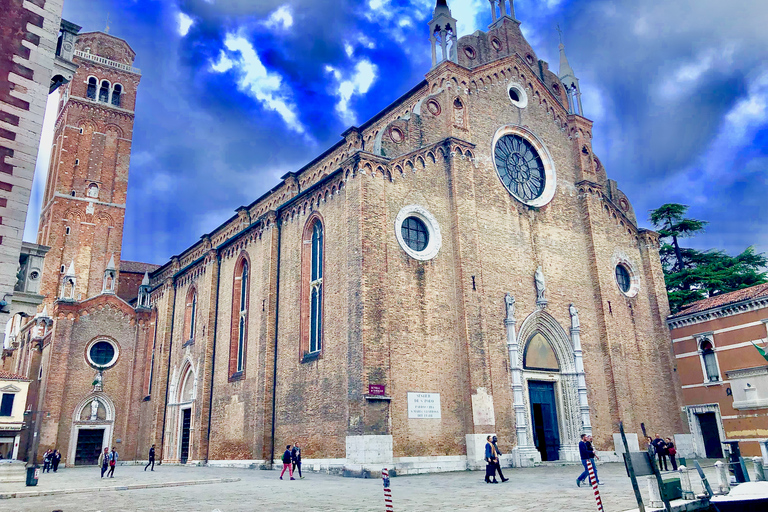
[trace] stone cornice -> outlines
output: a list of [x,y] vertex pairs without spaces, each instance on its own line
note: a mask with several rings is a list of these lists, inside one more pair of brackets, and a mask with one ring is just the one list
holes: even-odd
[[674,329],[692,325],[716,319],[768,308],[768,296],[764,296],[745,300],[712,308],[702,311],[676,316],[671,316],[667,318],[667,324],[670,329]]

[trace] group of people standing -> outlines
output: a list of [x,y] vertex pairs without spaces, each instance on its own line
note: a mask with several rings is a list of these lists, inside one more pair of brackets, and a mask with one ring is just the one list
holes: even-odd
[[670,437],[664,439],[657,433],[654,440],[649,436],[646,438],[647,446],[651,458],[657,456],[659,469],[661,470],[663,463],[663,471],[669,471],[666,458],[669,458],[673,471],[677,471],[676,448]]
[[43,457],[43,473],[50,472],[53,468],[53,472],[56,473],[61,459],[61,453],[56,449],[48,449],[45,453]]
[[283,466],[280,478],[281,481],[287,468],[289,471],[290,480],[295,480],[293,474],[295,470],[298,470],[298,474],[301,480],[303,478],[301,470],[301,450],[297,442],[292,445],[288,444],[282,458]]
[[503,476],[499,458],[502,454],[497,445],[498,439],[495,435],[488,435],[485,447],[485,459],[487,464],[486,469],[485,482],[495,484],[500,482],[496,478],[497,471],[502,482],[505,482],[509,480]]
[[99,459],[99,464],[101,468],[101,478],[103,478],[106,472],[108,477],[113,478],[114,476],[114,472],[119,456],[114,446],[111,451],[105,447],[103,453],[100,454]]
[[599,460],[599,458],[596,454],[592,443],[593,437],[589,434],[582,434],[579,446],[580,457],[584,470],[577,478],[577,486],[581,486],[582,482],[589,477],[589,470],[588,463],[590,460],[594,472],[595,482],[597,485],[601,485],[598,476],[595,459]]

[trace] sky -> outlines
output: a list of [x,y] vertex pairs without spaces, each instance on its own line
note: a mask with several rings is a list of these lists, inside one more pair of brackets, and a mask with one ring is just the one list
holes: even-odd
[[[143,71],[136,107],[122,259],[162,264],[191,245],[279,182],[286,172],[295,171],[340,139],[341,132],[370,118],[422,80],[431,67],[427,25],[435,0],[65,0],[63,17],[90,31],[105,29],[128,42],[137,53],[134,65]],[[515,7],[523,32],[539,56],[556,72],[559,62],[557,25],[561,27],[569,61],[580,80],[585,116],[594,121],[593,148],[610,176],[631,199],[641,227],[649,227],[648,211],[670,201],[690,205],[689,216],[710,221],[705,233],[683,244],[701,249],[718,248],[735,255],[753,244],[759,252],[768,252],[768,36],[768,4],[764,0],[516,0]],[[48,162],[55,105],[50,100],[24,239],[34,242]],[[461,36],[486,28],[492,19],[488,0],[448,0]]]

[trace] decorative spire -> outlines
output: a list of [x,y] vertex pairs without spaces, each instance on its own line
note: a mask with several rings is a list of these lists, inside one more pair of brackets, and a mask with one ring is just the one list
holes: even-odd
[[69,266],[67,271],[65,275],[65,277],[75,277],[75,273],[74,260],[71,260],[70,266]]
[[115,293],[116,285],[116,277],[117,272],[114,259],[114,255],[113,253],[104,272],[104,276],[102,293]]
[[141,283],[142,286],[149,286],[150,282],[148,274],[148,271],[145,271],[145,273]]
[[76,278],[75,274],[74,261],[72,260],[68,269],[63,279],[61,292],[60,299],[66,301],[75,301],[76,285]]
[[[447,0],[437,0],[433,14],[433,18],[429,23],[431,48],[432,50],[432,64],[434,68],[439,63],[448,60],[458,63],[457,48],[457,22],[452,16],[450,9],[447,4]],[[441,56],[438,61],[437,52],[438,43],[441,49]]]
[[581,94],[579,85],[579,81],[568,61],[565,51],[565,47],[562,41],[562,32],[558,24],[557,28],[560,38],[559,50],[560,56],[560,65],[558,75],[565,88],[568,99],[568,106],[570,114],[575,114],[583,116],[583,111],[581,101]]
[[147,270],[145,273],[138,291],[137,304],[137,308],[141,308],[148,309],[151,307],[150,302],[150,281]]
[[116,270],[114,256],[114,254],[112,254],[110,259],[107,265],[106,269],[109,270]]

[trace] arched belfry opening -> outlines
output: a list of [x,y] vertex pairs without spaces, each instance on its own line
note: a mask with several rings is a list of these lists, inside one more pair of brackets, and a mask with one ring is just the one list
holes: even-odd
[[518,446],[513,450],[516,465],[525,466],[540,461],[566,460],[575,461],[579,460],[578,444],[581,432],[591,432],[579,335],[578,314],[575,308],[571,307],[572,324],[569,334],[545,308],[538,308],[526,317],[516,333],[517,322],[509,314],[506,321],[508,345],[512,375],[513,401]]
[[[432,54],[432,68],[444,61],[448,60],[458,63],[457,42],[457,21],[452,16],[446,0],[437,0],[432,19],[429,23],[431,48]],[[438,60],[438,46],[440,49],[440,55]]]

